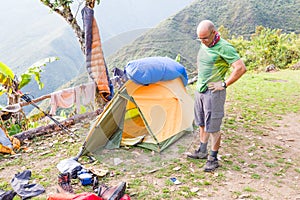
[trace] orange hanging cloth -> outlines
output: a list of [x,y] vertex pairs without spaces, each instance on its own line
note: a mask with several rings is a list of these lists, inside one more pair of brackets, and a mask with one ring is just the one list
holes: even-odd
[[84,28],[85,38],[85,45],[86,67],[88,72],[91,79],[95,81],[98,90],[105,101],[110,101],[114,94],[113,86],[110,80],[102,49],[101,40],[98,28],[96,21],[94,17],[94,11],[92,8],[85,6],[82,10],[82,15]]

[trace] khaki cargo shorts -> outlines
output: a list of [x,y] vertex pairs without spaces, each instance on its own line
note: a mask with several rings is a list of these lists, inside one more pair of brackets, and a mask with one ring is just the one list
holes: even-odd
[[226,89],[224,90],[212,92],[212,90],[207,90],[206,92],[202,93],[201,93],[197,91],[195,93],[195,102],[194,106],[195,120],[195,124],[198,126],[205,126],[205,131],[209,133],[212,133],[220,131],[222,120],[224,116],[224,106],[226,98]]

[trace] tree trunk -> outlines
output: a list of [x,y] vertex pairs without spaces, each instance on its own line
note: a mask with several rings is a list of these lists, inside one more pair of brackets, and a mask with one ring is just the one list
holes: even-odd
[[[16,92],[14,92],[10,94],[8,93],[7,92],[8,100],[8,105],[12,105],[20,103],[20,95],[15,93]],[[20,123],[24,117],[24,116],[23,112],[15,112],[17,113],[13,113],[12,112],[11,117],[15,119],[17,123]]]

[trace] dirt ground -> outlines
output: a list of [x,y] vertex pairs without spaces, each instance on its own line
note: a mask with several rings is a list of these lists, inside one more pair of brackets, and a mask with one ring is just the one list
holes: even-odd
[[[225,169],[222,167],[213,173],[208,173],[207,176],[218,176],[221,172],[225,178],[221,181],[212,183],[203,190],[199,190],[196,197],[190,199],[194,200],[199,199],[203,200],[208,199],[220,200],[231,199],[262,199],[271,200],[273,199],[300,200],[300,114],[289,114],[281,117],[283,119],[276,121],[279,126],[273,127],[263,127],[265,130],[263,135],[256,135],[252,133],[239,133],[248,138],[254,138],[258,150],[253,152],[247,151],[255,145],[251,143],[240,147],[240,151],[238,157],[233,157],[233,151],[231,147],[224,143],[221,144],[220,155],[220,164],[225,165],[226,160],[232,160],[240,165],[239,170]],[[128,179],[132,179],[135,175],[129,170],[133,165],[138,167],[132,170],[140,171],[139,165],[147,164],[147,171],[156,171],[154,158],[151,152],[146,154],[140,148],[135,149],[130,149],[130,155],[126,149],[103,158],[107,166],[117,166],[116,162],[122,163],[124,173]],[[49,164],[53,169],[61,159],[70,157],[69,153],[62,150],[57,154],[41,161],[32,159],[32,152],[24,153],[18,156],[22,156],[22,163],[29,162],[33,170],[44,172],[49,169],[49,178],[54,181],[46,188],[46,193],[38,198],[44,199],[48,195],[56,192],[57,169],[50,171]],[[164,159],[167,165],[168,160],[177,158],[183,162],[190,162],[186,158],[186,152],[194,150],[198,143],[197,133],[193,133],[185,136],[167,150],[163,152],[159,155],[159,162]],[[2,159],[0,162],[0,183],[4,180],[9,183],[14,173],[26,168],[26,164],[5,166],[5,162],[14,162],[13,158],[8,159]],[[154,177],[151,172],[145,175],[144,180],[149,180],[157,187],[161,187],[166,183],[162,180]],[[42,143],[37,142],[33,148],[43,150],[47,152],[49,147],[43,147]],[[194,173],[200,167],[191,162],[190,167],[191,173]],[[260,179],[253,178],[255,174],[260,176]],[[251,188],[255,191],[248,191],[244,188]],[[52,138],[48,138],[48,144],[52,142]],[[131,199],[136,199],[133,194]],[[238,163],[238,160],[244,161]],[[175,190],[178,188],[170,188]],[[41,179],[46,181],[46,178]],[[250,166],[257,166],[254,168]],[[256,196],[260,198],[253,198]]]
[[[198,192],[198,198],[193,198],[193,200],[199,199],[203,200],[210,199],[214,200],[241,199],[256,199],[255,196],[263,199],[270,200],[284,199],[287,200],[300,200],[300,119],[300,115],[295,113],[283,116],[281,120],[277,120],[275,124],[279,124],[279,127],[263,127],[265,130],[263,136],[258,136],[252,133],[242,133],[245,137],[259,140],[259,149],[254,153],[248,153],[247,149],[251,148],[254,144],[254,143],[248,146],[240,146],[242,153],[235,159],[238,160],[243,160],[241,170],[222,170],[226,180],[218,183],[214,183],[203,192]],[[224,160],[236,160],[232,157],[232,152],[225,152],[232,147],[221,144],[220,153],[220,164],[224,163]],[[198,145],[199,140],[196,134],[191,138],[195,141],[188,148],[189,152],[193,150],[193,146]],[[254,179],[252,174],[259,174],[261,178],[259,179]],[[256,191],[248,191],[244,188],[252,188]],[[191,137],[188,137],[186,143],[190,144]],[[218,176],[218,170],[211,175],[214,176]],[[258,167],[253,168],[249,166],[254,164]],[[274,166],[279,162],[283,163],[282,165]],[[294,171],[296,167],[299,171]],[[262,155],[265,159],[261,159]]]
[[[286,169],[279,167],[267,167],[266,162],[271,163],[277,163],[279,159],[283,159],[283,162],[289,163],[299,170],[300,168],[300,114],[290,114],[282,117],[284,118],[276,123],[281,125],[278,127],[267,127],[264,135],[258,137],[264,145],[260,146],[261,150],[270,150],[271,152],[265,151],[265,154],[272,154],[273,151],[282,151],[280,156],[269,156],[270,159],[261,163],[259,158],[257,158],[257,162],[254,162],[258,167],[254,169],[249,168],[249,163],[253,163],[252,155],[250,153],[242,159],[245,159],[244,167],[241,174],[231,171],[226,171],[226,183],[221,186],[223,190],[219,190],[217,196],[211,199],[247,199],[250,195],[246,193],[239,195],[232,195],[231,191],[242,191],[245,186],[256,189],[255,193],[264,199],[273,199],[300,200],[300,173],[295,171],[293,167]],[[261,174],[262,178],[258,180],[250,177],[253,174]],[[248,137],[254,137],[250,133]],[[281,148],[275,148],[277,147],[283,147]]]

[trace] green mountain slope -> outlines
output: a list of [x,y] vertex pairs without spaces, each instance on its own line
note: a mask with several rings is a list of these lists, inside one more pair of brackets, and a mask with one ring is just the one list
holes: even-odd
[[[84,69],[85,64],[83,55],[76,39],[72,37],[72,30],[66,28],[61,30],[61,29],[51,32],[47,35],[41,36],[39,40],[37,41],[32,38],[19,38],[18,41],[24,43],[24,48],[19,48],[7,44],[6,47],[9,47],[10,51],[5,51],[1,55],[4,60],[10,60],[6,63],[15,63],[10,65],[9,65],[18,77],[31,65],[41,59],[52,56],[58,57],[60,59],[52,63],[48,64],[43,68],[43,72],[41,74],[41,79],[45,86],[42,90],[38,90],[38,85],[33,81],[21,90],[25,93],[29,93],[36,97],[52,92],[56,89],[76,76],[78,76]],[[14,65],[21,60],[23,61],[23,65]],[[5,100],[1,100],[2,104],[4,104]],[[22,55],[21,57],[16,55]]]
[[162,22],[155,28],[147,32],[138,38],[132,43],[124,47],[114,54],[108,57],[107,61],[109,68],[116,67],[123,69],[128,61],[144,57],[153,56],[168,56],[174,59],[178,53],[181,55],[181,62],[187,69],[189,73],[195,72],[196,56],[198,49],[198,43],[196,33],[196,28],[199,22],[204,19],[208,19],[214,22],[217,27],[223,25],[230,30],[232,35],[241,35],[248,37],[255,32],[255,27],[259,25],[274,29],[281,29],[285,32],[300,32],[300,21],[299,17],[300,9],[300,0],[242,0],[238,1],[222,0],[195,0],[192,4],[173,16]]
[[[132,37],[128,33],[120,34],[119,37],[111,38],[107,43],[103,43],[105,57],[109,68],[117,67],[123,69],[128,61],[144,57],[153,56],[168,56],[174,59],[179,53],[181,56],[181,62],[186,68],[189,74],[196,72],[196,55],[198,51],[198,44],[196,33],[196,28],[199,22],[204,19],[209,19],[216,23],[217,27],[223,25],[230,30],[232,35],[242,35],[247,37],[255,32],[255,27],[260,25],[274,29],[281,29],[285,32],[293,32],[300,33],[300,21],[299,17],[300,7],[300,0],[242,0],[238,1],[220,0],[195,0],[193,3],[174,15],[163,21],[157,26],[138,37],[131,43],[123,47],[113,54],[119,43],[123,45],[127,42],[122,43],[119,41],[132,41]],[[51,41],[51,49],[64,49],[64,46],[69,47],[62,51],[71,53],[68,57],[70,62],[66,70],[62,71],[58,68],[60,60],[52,64],[57,66],[49,66],[53,71],[47,74],[44,94],[52,92],[57,88],[63,88],[73,86],[87,81],[88,77],[83,58],[76,40],[69,44]],[[68,79],[73,80],[62,86],[62,84],[65,80],[60,77],[58,81],[48,77],[59,77],[59,74],[63,74]],[[37,87],[29,85],[30,91],[38,91]],[[81,74],[74,78],[74,73]],[[76,53],[68,52],[73,49]],[[42,94],[35,94],[36,98]],[[78,68],[73,67],[75,64]]]

